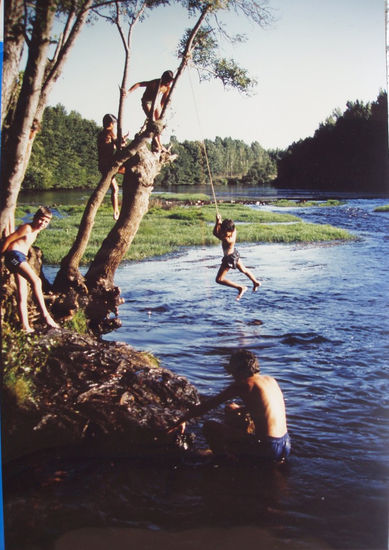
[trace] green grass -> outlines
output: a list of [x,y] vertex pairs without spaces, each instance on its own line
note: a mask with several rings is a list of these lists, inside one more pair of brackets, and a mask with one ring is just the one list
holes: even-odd
[[374,212],[385,212],[389,211],[389,205],[385,205],[375,208]]
[[[138,260],[158,256],[175,251],[182,247],[205,245],[215,245],[219,242],[212,234],[215,217],[215,205],[191,206],[175,205],[170,208],[164,208],[160,205],[154,204],[142,221],[138,232],[125,258],[127,260]],[[326,225],[304,223],[297,216],[251,208],[243,204],[219,204],[219,211],[223,218],[232,218],[237,224],[238,242],[319,242],[331,240],[347,240],[355,238],[346,231]],[[76,236],[83,211],[83,205],[58,207],[61,217],[54,216],[48,229],[43,231],[35,242],[43,251],[45,264],[58,265],[61,259],[66,255]],[[81,264],[86,265],[93,259],[103,240],[113,226],[112,207],[107,199],[98,210],[90,241]],[[25,215],[27,208],[18,210],[20,218]]]
[[323,202],[319,201],[301,201],[285,199],[279,199],[279,200],[269,203],[274,206],[281,207],[328,207],[338,206],[344,203],[343,202],[335,199],[331,199]]
[[39,347],[39,343],[40,339],[39,335],[33,334],[28,335],[6,320],[2,318],[2,343],[3,383],[4,388],[12,395],[19,407],[27,409],[33,407],[36,396],[36,390],[30,376],[31,371],[39,371],[45,363],[47,359],[47,353]]
[[211,197],[209,195],[200,193],[168,193],[159,192],[151,194],[151,199],[158,199],[167,201],[184,202],[189,202],[204,201],[206,202],[211,200]]

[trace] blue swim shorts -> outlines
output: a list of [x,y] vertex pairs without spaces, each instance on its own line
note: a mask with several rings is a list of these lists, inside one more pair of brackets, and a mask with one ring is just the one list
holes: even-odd
[[270,458],[277,461],[282,461],[288,458],[290,454],[291,450],[291,439],[287,431],[284,436],[278,438],[267,436],[266,440],[263,444],[267,451],[266,455]]
[[240,254],[237,249],[234,249],[233,253],[228,255],[225,255],[222,259],[221,265],[223,268],[227,268],[236,269],[238,260],[240,259]]
[[4,253],[5,261],[5,265],[9,270],[12,274],[17,272],[19,267],[22,262],[27,261],[27,256],[22,252],[15,250],[9,250]]
[[258,440],[255,435],[250,435],[249,438],[248,445],[245,450],[244,454],[248,454],[262,459],[271,460],[277,462],[282,462],[287,459],[291,451],[291,443],[289,434],[286,432],[283,436],[279,438],[268,436],[263,440]]

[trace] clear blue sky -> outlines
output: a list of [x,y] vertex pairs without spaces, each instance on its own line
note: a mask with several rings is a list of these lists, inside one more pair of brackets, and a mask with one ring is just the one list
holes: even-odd
[[[223,20],[232,32],[247,34],[247,43],[232,46],[225,43],[222,54],[228,57],[233,57],[255,77],[258,83],[255,93],[249,98],[234,91],[225,91],[221,83],[198,83],[197,73],[191,69],[191,77],[185,74],[178,86],[167,120],[168,126],[162,139],[165,143],[173,133],[181,140],[231,136],[249,143],[256,140],[265,148],[285,148],[294,141],[310,136],[335,108],[345,109],[347,100],[369,102],[375,100],[381,88],[386,89],[385,36],[385,0],[268,0],[276,21],[263,30],[235,14],[228,14]],[[118,87],[121,80],[123,61],[123,51],[116,28],[100,22],[84,30],[50,98],[49,104],[62,103],[68,111],[73,110],[101,124],[102,116],[108,112],[117,113]],[[175,54],[176,45],[184,30],[190,23],[184,10],[174,7],[155,10],[135,31],[129,84],[158,77],[166,69],[176,70],[178,63]],[[140,104],[143,89],[138,89],[126,99],[125,128],[133,135],[145,119]],[[194,95],[189,81],[193,83]]]

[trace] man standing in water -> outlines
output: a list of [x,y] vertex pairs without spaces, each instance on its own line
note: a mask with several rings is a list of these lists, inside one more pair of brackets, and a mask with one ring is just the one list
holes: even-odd
[[250,351],[243,349],[239,349],[232,354],[226,369],[234,378],[234,382],[219,394],[192,408],[175,423],[169,430],[170,431],[189,420],[205,413],[223,403],[236,397],[241,397],[245,408],[233,402],[227,407],[230,413],[243,415],[248,413],[254,425],[253,433],[248,433],[248,429],[212,421],[205,422],[203,430],[208,443],[216,455],[248,456],[264,459],[269,459],[278,463],[284,462],[290,454],[291,447],[290,438],[288,434],[284,398],[281,390],[276,380],[272,376],[259,374],[259,364],[255,355]]

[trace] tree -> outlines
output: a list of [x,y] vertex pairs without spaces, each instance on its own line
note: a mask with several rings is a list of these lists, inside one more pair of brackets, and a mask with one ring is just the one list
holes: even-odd
[[[14,227],[14,214],[21,185],[27,168],[36,134],[39,129],[43,114],[50,92],[63,70],[64,66],[75,43],[90,15],[99,8],[118,2],[114,0],[35,0],[29,3],[22,0],[5,0],[3,85],[2,90],[2,159],[6,159],[1,166],[0,215],[0,235],[8,234]],[[27,59],[24,72],[20,74],[20,63],[25,46],[27,50]],[[136,4],[136,0],[121,0],[121,4]]]
[[375,102],[366,104],[359,101],[347,103],[347,108],[343,114],[337,113],[318,128],[313,137],[305,139],[291,145],[278,161],[278,172],[277,185],[281,187],[319,189],[323,190],[365,192],[382,192],[388,190],[389,161],[387,123],[387,102],[386,93],[381,92]]
[[[161,132],[164,126],[163,119],[175,88],[189,60],[202,59],[198,68],[201,73],[211,68],[214,76],[220,78],[225,85],[236,86],[241,89],[249,87],[252,83],[247,75],[243,86],[241,74],[237,66],[227,74],[225,66],[215,53],[216,42],[203,44],[202,24],[207,24],[207,34],[215,34],[220,27],[216,16],[214,27],[210,27],[210,21],[220,10],[229,8],[240,9],[252,4],[258,22],[263,23],[268,15],[258,3],[252,2],[231,1],[223,3],[210,0],[190,3],[190,8],[199,17],[191,30],[187,30],[179,46],[178,54],[181,60],[160,120],[154,121],[149,118],[134,140],[114,157],[112,168],[101,181],[99,185],[107,186],[120,165],[124,163],[126,167],[123,183],[123,202],[119,218],[100,248],[83,279],[80,274],[78,267],[87,243],[91,220],[82,220],[77,238],[70,252],[62,262],[55,283],[55,289],[64,291],[70,287],[86,290],[94,296],[95,303],[100,302],[103,310],[98,315],[107,313],[109,309],[115,310],[120,302],[119,293],[115,291],[113,279],[116,270],[128,249],[148,208],[149,200],[155,177],[160,171],[163,165],[173,160],[170,151],[160,154],[152,152],[148,145],[149,139]],[[116,297],[112,303],[106,296]],[[236,75],[240,76],[235,84]]]

